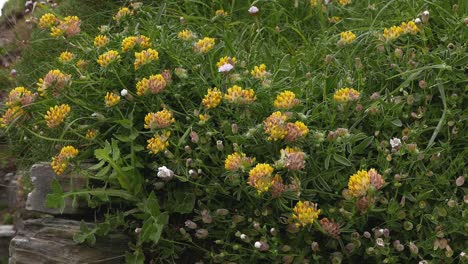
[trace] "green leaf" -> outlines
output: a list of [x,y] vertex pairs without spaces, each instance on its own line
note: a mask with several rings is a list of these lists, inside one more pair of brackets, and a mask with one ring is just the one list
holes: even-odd
[[151,193],[147,199],[146,201],[145,210],[147,212],[152,216],[155,217],[159,215],[160,213],[160,209],[158,201],[153,191]]
[[104,166],[105,162],[104,160],[101,160],[99,163],[88,168],[88,170],[97,170],[103,166]]
[[353,151],[353,153],[360,153],[364,150],[373,142],[374,138],[374,136],[373,136],[365,138],[365,139],[359,144],[352,149]]
[[128,253],[126,255],[125,262],[128,264],[144,264],[145,258],[145,257],[142,252],[138,251],[136,251],[132,254]]
[[128,129],[132,128],[133,125],[131,120],[127,119],[123,119],[121,120],[117,120],[116,123],[121,125],[125,128],[129,128]]
[[168,203],[167,201],[168,206],[167,210],[172,211],[170,212],[184,213],[188,213],[192,212],[193,209],[195,204],[196,197],[194,193],[189,190],[179,189],[176,191],[168,194]]
[[59,208],[62,213],[65,207],[65,200],[63,190],[59,182],[54,178],[51,184],[51,193],[46,196],[46,207],[51,208]]
[[325,169],[328,169],[329,167],[331,156],[332,155],[328,155],[325,160]]
[[403,125],[401,120],[399,119],[394,119],[396,120],[392,120],[391,123],[396,126],[399,127],[401,127]]
[[118,147],[118,141],[117,141],[113,139],[112,140],[112,159],[113,161],[117,161],[120,157],[120,151]]
[[334,160],[341,164],[345,166],[350,166],[352,165],[350,161],[345,157],[337,154],[334,154],[333,156]]

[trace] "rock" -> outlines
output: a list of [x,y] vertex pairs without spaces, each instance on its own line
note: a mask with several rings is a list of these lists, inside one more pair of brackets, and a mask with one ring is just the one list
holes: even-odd
[[34,188],[32,192],[28,194],[26,205],[26,210],[58,215],[62,214],[75,215],[86,213],[86,205],[82,203],[79,203],[73,207],[73,199],[65,199],[65,206],[63,212],[58,209],[50,208],[46,207],[47,196],[51,191],[51,186],[53,179],[57,179],[65,192],[70,191],[71,183],[73,183],[73,189],[80,189],[86,187],[86,178],[74,173],[58,175],[57,177],[49,163],[36,163],[31,168],[30,175]]
[[3,256],[7,256],[8,254],[8,246],[10,242],[10,241],[15,234],[16,232],[13,225],[0,225],[0,263],[2,263],[1,261],[1,257]]
[[[69,264],[82,263],[98,263],[102,264],[109,263],[115,264],[120,263],[124,263],[124,257],[125,253],[128,249],[128,237],[118,234],[110,235],[104,238],[98,236],[95,245],[91,246],[84,244],[79,244],[73,241],[73,237],[80,229],[80,221],[49,218],[41,218],[43,219],[25,220],[23,229],[18,231],[17,235],[13,238],[10,244],[10,264],[52,264],[65,263]],[[90,228],[94,224],[87,223]]]

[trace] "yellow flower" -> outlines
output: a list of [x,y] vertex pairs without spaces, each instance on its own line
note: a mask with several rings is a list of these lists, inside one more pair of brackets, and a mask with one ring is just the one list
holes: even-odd
[[159,55],[157,51],[153,49],[149,48],[149,49],[141,51],[142,52],[135,52],[135,59],[134,66],[135,70],[136,70],[141,67],[141,66],[149,63],[152,61],[156,61],[159,59]]
[[106,67],[111,63],[114,61],[119,61],[121,58],[117,50],[111,50],[109,51],[108,51],[99,56],[97,63],[102,67]]
[[69,62],[74,59],[75,55],[73,53],[66,51],[64,52],[62,52],[59,57],[59,61],[63,63],[68,62]]
[[8,108],[4,115],[0,119],[0,127],[5,127],[8,125],[9,125],[22,116],[23,116],[24,112],[24,111],[20,106],[16,105],[14,107]]
[[56,37],[64,36],[67,37],[71,37],[76,35],[80,33],[81,29],[80,28],[81,20],[76,16],[67,16],[62,20],[58,23],[60,24],[55,27],[55,26],[51,28],[51,36]]
[[339,4],[343,6],[350,4],[352,1],[350,0],[338,0]]
[[167,83],[163,75],[159,74],[155,75],[152,75],[148,78],[150,79],[144,78],[137,83],[136,87],[138,96],[141,96],[147,93],[148,91],[154,94],[161,92],[166,87]]
[[405,34],[410,34],[414,35],[418,33],[420,30],[417,26],[415,22],[411,21],[407,23],[406,22],[402,22],[401,26],[400,26],[403,30]]
[[183,40],[189,40],[193,38],[194,38],[194,37],[193,33],[189,30],[183,30],[179,32],[178,33],[178,37]]
[[205,122],[209,120],[210,116],[207,114],[199,114],[199,116],[198,116],[201,122]]
[[222,93],[218,88],[214,87],[213,89],[209,88],[207,92],[207,93],[202,101],[202,104],[208,109],[215,108],[221,103],[222,97]]
[[269,135],[268,140],[272,140],[276,141],[280,139],[282,139],[288,134],[286,120],[288,119],[287,115],[283,114],[279,111],[273,113],[263,122],[264,128],[265,133]]
[[118,12],[114,15],[113,19],[117,21],[119,21],[123,18],[127,16],[130,16],[134,14],[134,11],[133,11],[126,7],[121,7]]
[[345,103],[351,101],[355,101],[359,99],[360,97],[360,92],[359,92],[352,88],[350,88],[344,87],[346,88],[342,88],[335,92],[334,96],[333,97],[334,100],[340,103]]
[[64,89],[66,85],[68,85],[71,78],[71,75],[65,74],[60,71],[61,70],[56,69],[55,70],[51,70],[46,74],[44,78],[39,79],[38,83],[37,84],[38,88],[38,92],[39,92],[41,96],[45,96],[47,91],[49,87],[52,87],[51,92],[53,96],[58,96],[63,89]]
[[341,32],[340,35],[340,39],[339,44],[341,45],[345,45],[351,43],[356,39],[356,35],[352,32],[351,31],[347,31],[345,32]]
[[215,44],[215,39],[213,38],[206,37],[200,40],[196,43],[194,48],[197,52],[202,53],[206,53],[213,49]]
[[70,159],[75,157],[78,155],[79,151],[75,148],[72,146],[66,146],[64,147],[63,147],[58,155],[52,158],[51,166],[56,174],[59,175],[63,173],[67,167]]
[[121,47],[123,52],[126,52],[131,49],[137,46],[142,49],[146,49],[151,47],[151,40],[149,37],[142,35],[138,36],[134,36],[126,37],[122,42]]
[[99,35],[94,38],[94,46],[99,48],[102,47],[106,46],[108,44],[109,40],[110,39],[106,36],[102,35]]
[[148,113],[145,117],[145,122],[144,127],[145,129],[149,129],[164,128],[170,126],[173,122],[174,124],[175,120],[173,117],[172,113],[166,109],[161,110],[155,113]]
[[218,68],[222,66],[223,65],[227,64],[231,64],[233,66],[237,63],[237,59],[234,57],[231,58],[231,57],[226,56],[221,58],[220,59],[217,63],[216,65]]
[[311,7],[312,6],[317,6],[318,4],[318,0],[310,0]]
[[255,158],[251,158],[246,156],[247,155],[241,152],[235,152],[227,156],[225,163],[225,169],[229,171],[236,171],[240,169],[243,170],[251,166],[255,162]]
[[274,102],[274,106],[277,108],[282,109],[289,109],[294,107],[300,103],[300,101],[299,100],[295,98],[295,94],[293,92],[289,91],[283,91],[277,96]]
[[384,30],[383,37],[386,41],[390,41],[396,39],[403,33],[404,33],[404,29],[402,27],[398,26],[393,26],[389,29],[385,28]]
[[360,170],[349,178],[348,187],[350,196],[358,197],[366,195],[367,191],[369,188],[371,183],[370,181],[370,177],[367,171],[363,170]]
[[227,16],[228,14],[227,12],[222,9],[218,9],[220,10],[216,10],[215,13],[216,16]]
[[86,136],[85,134],[86,139],[91,140],[95,138],[96,138],[97,134],[97,130],[95,129],[88,129],[86,132]]
[[39,28],[44,29],[49,28],[57,24],[58,20],[56,16],[50,13],[47,13],[42,16],[39,21]]
[[107,92],[105,98],[104,97],[105,106],[107,107],[111,107],[117,105],[120,101],[120,96],[114,93]]
[[331,16],[333,17],[329,17],[328,20],[330,23],[338,23],[341,19],[340,17],[336,16]]
[[300,201],[295,205],[295,206],[293,210],[293,218],[296,222],[296,226],[299,227],[303,227],[309,224],[313,224],[313,223],[318,217],[321,211],[320,209],[317,209],[318,204],[307,201],[304,202]]
[[255,66],[253,70],[252,69],[251,74],[254,78],[258,79],[262,79],[270,76],[270,73],[266,71],[266,65],[264,64],[262,64],[258,66]]
[[59,37],[63,35],[64,34],[64,30],[63,30],[59,28],[54,26],[54,27],[51,28],[51,31],[50,36],[55,37]]
[[85,69],[87,67],[88,63],[88,62],[82,59],[79,59],[76,63],[75,65],[79,68],[81,69]]
[[224,97],[227,101],[231,103],[242,104],[249,104],[255,101],[256,97],[253,89],[243,89],[237,85],[233,85],[235,86],[230,87],[227,92],[224,96]]
[[147,148],[152,154],[156,154],[164,150],[169,146],[169,142],[167,141],[171,133],[168,131],[163,134],[165,135],[156,135],[152,138],[148,140],[147,139],[148,146],[147,144]]
[[30,91],[24,87],[16,87],[9,92],[6,102],[6,106],[20,105],[24,106],[30,104],[34,101],[36,96]]
[[272,185],[272,174],[274,170],[272,166],[268,164],[260,163],[262,164],[257,164],[254,168],[250,170],[248,180],[248,184],[253,187],[257,189],[258,193],[267,192]]
[[45,119],[49,128],[53,128],[57,127],[65,121],[63,120],[67,117],[71,110],[71,107],[67,104],[64,104],[56,106],[50,108],[44,116]]

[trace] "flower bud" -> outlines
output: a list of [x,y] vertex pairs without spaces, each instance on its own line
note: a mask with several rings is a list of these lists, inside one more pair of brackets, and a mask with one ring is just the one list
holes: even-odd
[[258,241],[254,243],[254,247],[260,251],[267,251],[269,249],[269,245],[265,242],[262,241]]
[[326,56],[324,60],[326,64],[328,64],[332,61],[333,57],[332,55],[326,55]]
[[208,230],[204,229],[199,229],[197,230],[196,231],[195,236],[199,239],[203,239],[207,238],[209,233]]
[[465,181],[464,176],[460,176],[456,179],[455,183],[456,181],[456,186],[461,187],[459,186],[463,186]]
[[185,226],[190,229],[197,229],[198,227],[196,223],[190,220],[186,220],[185,222]]
[[254,15],[258,15],[259,11],[259,9],[255,6],[251,6],[248,10],[249,13],[254,16]]
[[163,180],[163,181],[167,181],[171,180],[174,176],[174,172],[166,167],[167,166],[161,166],[163,167],[159,167],[158,170],[157,176]]
[[403,50],[399,48],[395,49],[394,53],[397,58],[401,59],[403,56]]
[[371,238],[371,234],[367,231],[366,230],[363,234],[364,237],[368,239]]
[[315,253],[319,251],[320,249],[319,250],[319,246],[318,242],[314,241],[311,243],[311,247],[312,251],[316,252]]
[[222,151],[224,148],[223,141],[219,140],[217,140],[216,145],[217,149],[220,151]]
[[422,21],[423,23],[427,23],[429,20],[430,15],[429,10],[428,12],[427,10],[423,12],[421,16]]
[[409,245],[410,252],[415,255],[417,255],[419,251],[418,247],[412,242],[410,242]]
[[190,134],[191,138],[191,141],[194,143],[198,143],[199,139],[199,138],[198,134],[194,131],[193,130]]
[[427,86],[427,82],[424,80],[420,80],[419,82],[419,86],[421,89],[425,89]]
[[233,134],[237,134],[238,132],[238,125],[236,123],[232,123],[234,124],[231,124],[231,130]]
[[216,212],[216,214],[221,216],[225,216],[229,214],[229,210],[225,209],[217,209]]
[[208,210],[207,211],[206,209],[201,212],[202,221],[207,224],[213,223],[212,222],[213,220]]

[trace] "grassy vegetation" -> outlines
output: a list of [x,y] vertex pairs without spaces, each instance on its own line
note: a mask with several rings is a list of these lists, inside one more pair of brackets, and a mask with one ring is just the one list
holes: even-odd
[[[372,263],[402,263],[422,261],[453,263],[466,261],[466,184],[466,115],[463,107],[466,103],[466,3],[446,1],[334,1],[327,5],[320,1],[255,1],[256,9],[242,1],[160,1],[118,10],[104,3],[81,5],[82,1],[62,3],[59,11],[43,9],[43,13],[54,12],[58,19],[41,20],[45,26],[33,32],[31,43],[18,67],[17,84],[43,94],[35,97],[26,93],[35,103],[27,104],[11,99],[10,114],[15,104],[22,107],[17,118],[4,117],[5,131],[27,164],[48,157],[58,176],[92,159],[98,165],[81,172],[89,176],[89,187],[64,194],[58,185],[49,201],[51,206],[62,207],[64,197],[84,198],[92,208],[106,207],[106,212],[97,228],[82,230],[75,240],[91,243],[99,236],[115,230],[134,234],[126,262],[184,263],[196,260],[219,263],[307,263],[311,262],[356,263],[363,260]],[[64,15],[78,15],[82,20],[80,33],[52,38],[53,26],[64,25]],[[52,83],[38,78],[57,78]],[[105,29],[97,30],[101,24],[108,24]]]

